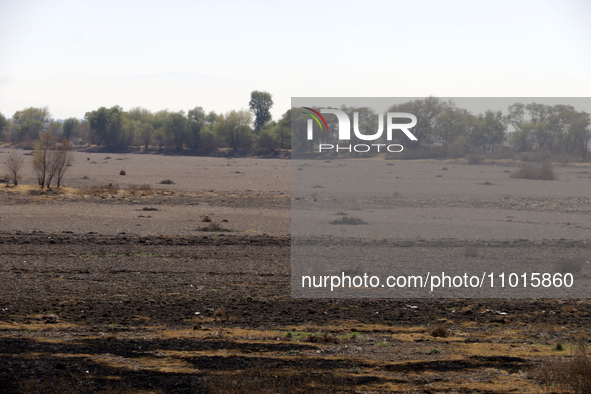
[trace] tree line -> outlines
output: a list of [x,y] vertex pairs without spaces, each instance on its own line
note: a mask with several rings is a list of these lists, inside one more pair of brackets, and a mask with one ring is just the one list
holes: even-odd
[[[414,114],[417,118],[417,124],[411,130],[417,141],[410,141],[401,133],[395,137],[394,143],[400,143],[408,150],[415,151],[425,147],[437,146],[443,151],[443,155],[458,157],[470,152],[493,152],[509,146],[516,152],[529,152],[541,149],[557,153],[563,153],[580,156],[584,162],[586,158],[591,133],[589,113],[577,110],[571,105],[548,105],[535,103],[525,104],[517,102],[509,106],[506,112],[489,110],[476,115],[466,109],[458,107],[453,101],[447,101],[434,97],[428,97],[390,106],[386,112],[404,112]],[[311,118],[298,109],[293,115],[292,123],[293,133],[293,148],[300,152],[311,151],[321,143],[337,145],[338,141],[338,122],[336,116],[325,116],[329,131],[314,123],[313,140],[307,140],[307,120]],[[371,108],[341,106],[339,109],[345,112],[352,122],[357,112],[359,131],[364,134],[375,134],[378,129],[378,114]],[[364,144],[368,142],[359,139],[352,132],[350,144]],[[387,143],[384,132],[381,139],[372,143]]]
[[47,132],[56,139],[64,139],[75,145],[91,144],[103,147],[109,151],[128,151],[132,146],[148,148],[156,146],[173,152],[185,151],[206,153],[222,148],[229,148],[234,151],[259,148],[271,151],[290,148],[290,120],[286,113],[277,122],[271,119],[270,110],[273,104],[272,96],[269,92],[252,91],[248,110],[233,110],[221,115],[213,111],[207,112],[201,107],[196,107],[187,111],[175,111],[163,110],[155,112],[139,107],[124,111],[120,106],[102,107],[86,113],[84,119],[70,118],[63,121],[52,120],[48,107],[38,108],[32,107],[16,112],[10,120],[0,114],[0,139],[31,149],[43,133]]
[[[336,144],[339,138],[334,131],[338,129],[336,116],[325,116],[330,132],[314,124],[314,141],[307,141],[307,116],[298,109],[288,110],[278,121],[271,120],[272,96],[268,92],[252,91],[248,110],[235,110],[222,114],[196,107],[187,111],[152,111],[139,107],[125,111],[119,106],[99,108],[86,114],[83,120],[72,118],[59,122],[52,120],[48,108],[29,108],[16,112],[10,120],[0,114],[0,139],[31,148],[43,132],[48,132],[58,140],[65,139],[74,145],[93,144],[114,151],[126,151],[132,146],[148,148],[155,147],[176,152],[183,151],[209,153],[220,148],[228,148],[233,151],[253,149],[272,151],[279,149],[291,149],[310,150],[319,143]],[[558,153],[577,154],[585,161],[591,136],[589,112],[580,111],[569,105],[548,105],[536,103],[525,104],[517,102],[508,107],[506,112],[489,110],[479,114],[474,114],[450,101],[429,97],[390,106],[387,112],[406,112],[414,114],[419,121],[412,131],[418,141],[410,141],[400,134],[398,142],[408,150],[414,151],[431,146],[439,146],[445,156],[460,156],[468,152],[493,152],[509,146],[518,152],[536,151],[540,149]],[[374,134],[378,127],[378,116],[372,108],[341,106],[352,120],[354,112],[358,113],[359,130],[365,134]],[[353,134],[351,144],[364,143]]]

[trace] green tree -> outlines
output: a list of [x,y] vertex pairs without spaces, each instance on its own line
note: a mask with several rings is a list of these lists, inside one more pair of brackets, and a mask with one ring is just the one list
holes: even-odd
[[291,149],[291,109],[285,112],[279,121],[278,121],[274,130],[280,148],[285,149]]
[[109,109],[102,107],[97,110],[85,114],[85,118],[88,120],[93,137],[93,141],[99,145],[104,145],[107,149],[124,150],[133,142],[135,129],[133,124],[129,124],[126,114],[120,106],[115,106]]
[[248,148],[252,140],[252,130],[250,126],[252,122],[252,116],[250,112],[243,110],[239,111],[231,111],[224,115],[218,118],[215,129],[219,136],[224,139],[230,148],[235,152],[240,148]]
[[131,108],[128,112],[128,118],[134,121],[138,121],[141,123],[148,123],[152,121],[152,119],[153,115],[151,111],[145,108],[139,107],[133,107],[135,108]]
[[177,112],[173,112],[169,113],[164,123],[163,128],[165,136],[165,139],[168,149],[178,150],[182,149],[183,143],[186,139],[187,127],[187,119],[184,114],[184,111]]
[[63,132],[63,137],[69,140],[76,134],[77,130],[78,127],[80,123],[78,119],[74,118],[69,118],[64,121],[62,128]]
[[279,144],[275,131],[277,125],[273,120],[263,126],[256,139],[257,147],[267,149],[271,151],[275,151]]
[[5,140],[6,136],[7,136],[10,125],[10,121],[1,113],[0,114],[0,140]]
[[449,151],[449,147],[461,138],[466,137],[474,123],[474,118],[467,110],[455,108],[451,105],[448,105],[439,116],[434,128],[434,139],[441,144],[447,157]]
[[272,95],[270,93],[261,91],[252,91],[251,94],[251,99],[249,103],[250,109],[254,113],[255,117],[255,122],[254,129],[257,134],[267,122],[271,120],[270,110],[273,105]]
[[201,132],[200,141],[200,147],[207,151],[214,151],[218,149],[220,145],[220,139],[216,131],[215,127],[215,123],[213,124],[207,124]]
[[200,142],[200,135],[203,128],[207,123],[207,116],[205,112],[202,107],[196,107],[193,109],[188,111],[187,116],[187,132],[186,139],[190,150],[195,151],[199,148]]
[[485,152],[494,150],[500,146],[506,137],[507,123],[501,111],[486,110],[485,114],[480,114],[474,123],[474,127],[471,128],[468,138],[470,145]]
[[581,151],[581,158],[584,163],[586,159],[589,143],[590,138],[591,140],[591,131],[590,124],[591,122],[589,114],[585,112],[576,112],[576,113],[572,120],[569,131],[574,141],[574,145]]
[[[379,122],[379,117],[372,108],[366,107],[347,107],[343,105],[340,110],[346,113],[351,121],[351,125],[354,130],[356,124],[360,134],[367,135],[373,135],[377,133]],[[361,144],[365,144],[368,142],[360,138],[357,135],[353,130],[350,141],[347,142],[352,145]],[[323,137],[327,139],[324,143],[338,144],[337,143],[335,134],[325,133]],[[381,140],[385,139],[385,126],[383,126]],[[337,130],[337,125],[328,127],[332,130]],[[337,120],[335,116],[331,116],[331,121]],[[351,154],[359,156],[359,153],[353,153]],[[355,121],[355,117],[357,117],[357,121]],[[379,140],[373,142],[377,143]]]
[[420,99],[392,106],[388,110],[388,112],[399,112],[410,113],[416,116],[417,120],[417,124],[411,129],[412,134],[417,138],[417,141],[405,140],[405,145],[411,150],[417,150],[422,143],[427,143],[433,134],[438,116],[442,113],[445,108],[445,104],[438,98],[431,96],[424,99]]
[[33,141],[39,138],[40,133],[50,124],[50,113],[48,107],[37,108],[33,107],[30,107],[21,111],[17,111],[13,116],[13,121],[15,128],[14,142],[21,142],[27,139]]
[[154,133],[154,129],[151,123],[142,123],[139,128],[138,135],[140,142],[144,147],[147,150],[152,139]]

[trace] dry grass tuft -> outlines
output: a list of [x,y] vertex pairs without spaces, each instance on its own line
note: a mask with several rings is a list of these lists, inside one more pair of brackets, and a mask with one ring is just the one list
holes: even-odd
[[219,307],[214,311],[213,316],[216,317],[221,318],[219,319],[227,318],[227,316],[226,311],[224,307]]
[[200,227],[195,231],[214,232],[232,232],[235,230],[225,228],[223,226],[216,222],[210,222],[208,226]]
[[557,357],[549,359],[530,372],[530,376],[547,386],[551,385],[555,385],[569,393],[580,394],[586,394],[591,393],[591,357],[589,354],[587,342],[583,339],[579,339],[573,349],[570,356]]
[[581,272],[585,264],[583,261],[577,260],[565,259],[556,263],[555,267],[556,271],[562,274],[570,273],[573,274]]
[[434,337],[439,337],[444,338],[448,337],[449,333],[444,323],[437,323],[432,330],[431,329],[430,335]]
[[558,176],[554,172],[551,165],[546,163],[539,166],[536,166],[529,164],[524,167],[520,168],[517,172],[511,174],[510,178],[520,179],[543,180],[558,180]]
[[136,194],[136,193],[144,191],[144,192],[151,191],[152,189],[151,185],[147,184],[142,184],[144,185],[130,185],[128,189],[129,193],[132,194]]
[[344,216],[339,219],[336,219],[328,223],[335,225],[364,225],[369,224],[361,219],[347,216]]
[[119,193],[119,188],[111,183],[107,185],[97,185],[93,186],[85,187],[78,189],[78,193],[82,195],[100,196],[107,195],[115,195]]
[[308,336],[303,339],[304,342],[317,343],[332,343],[337,344],[340,342],[340,338],[336,336],[332,335],[331,335],[327,332],[325,332],[321,335],[315,335],[313,334]]
[[471,154],[466,156],[468,164],[474,165],[483,163],[484,159],[481,155]]

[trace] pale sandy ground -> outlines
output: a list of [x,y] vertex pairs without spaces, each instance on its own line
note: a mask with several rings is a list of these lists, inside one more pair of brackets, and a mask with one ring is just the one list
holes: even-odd
[[[390,161],[364,160],[333,160],[329,162],[296,161],[292,174],[292,197],[297,198],[292,211],[293,233],[300,236],[309,234],[376,239],[406,239],[411,240],[453,238],[469,240],[560,239],[587,240],[591,234],[591,167],[578,164],[553,167],[560,180],[553,181],[514,179],[509,177],[522,163],[503,163],[480,165],[471,165],[449,162]],[[343,212],[368,223],[364,225],[352,226],[334,225],[328,223],[341,217],[335,214]]]
[[[118,204],[99,204],[87,201],[61,200],[10,205],[0,196],[0,231],[93,232],[104,234],[190,234],[203,225],[200,221],[201,215],[210,214],[215,220],[228,219],[227,227],[238,231],[282,235],[291,233],[365,237],[371,239],[439,239],[446,238],[491,240],[518,239],[589,239],[591,224],[591,167],[578,164],[553,167],[561,179],[554,181],[534,181],[509,178],[509,171],[516,171],[517,167],[506,164],[467,165],[460,162],[431,162],[374,160],[320,161],[314,162],[294,161],[293,172],[289,160],[248,158],[228,159],[224,158],[76,152],[73,166],[69,168],[64,181],[65,186],[77,187],[113,183],[123,187],[145,184],[193,194],[209,191],[225,194],[239,193],[272,195],[289,194],[302,198],[290,213],[289,206],[272,208],[256,207],[236,208],[203,204],[191,205],[175,205],[164,201],[157,212],[141,212],[145,202]],[[339,210],[370,223],[362,226],[337,226],[329,224]],[[22,183],[35,184],[30,163],[32,156],[26,155]],[[290,216],[304,215],[299,223],[306,224],[290,229]],[[10,149],[2,148],[0,154],[0,162],[4,161]],[[173,179],[175,185],[159,185],[163,179]],[[120,169],[126,170],[126,176],[119,176]],[[342,198],[345,188],[347,198]]]
[[[148,184],[155,188],[164,186],[168,189],[189,192],[207,191],[211,190],[228,192],[248,190],[262,192],[288,192],[290,188],[289,160],[273,159],[253,159],[249,158],[233,159],[206,157],[132,154],[98,153],[75,152],[73,165],[67,169],[64,182],[65,186],[77,187],[113,183],[123,188],[133,185]],[[36,180],[31,166],[32,156],[24,155],[25,162],[23,166],[22,176],[25,178],[23,183],[35,184]],[[11,149],[0,148],[0,163],[4,162]],[[161,180],[172,179],[175,185],[160,185]],[[122,169],[126,172],[125,176],[118,175]],[[6,173],[5,168],[0,168],[0,174]],[[31,151],[18,151],[26,154]],[[81,179],[86,175],[90,179]]]

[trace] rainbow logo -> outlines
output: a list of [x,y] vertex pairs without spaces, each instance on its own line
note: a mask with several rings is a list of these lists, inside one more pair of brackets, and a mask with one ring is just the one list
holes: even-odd
[[326,129],[326,131],[328,131],[328,127],[326,122],[324,118],[320,113],[313,109],[308,107],[303,107],[303,108],[313,112],[314,114],[306,112],[304,112],[304,113],[310,116],[317,122],[321,129],[322,130],[324,129],[322,123],[319,121],[322,120]]

